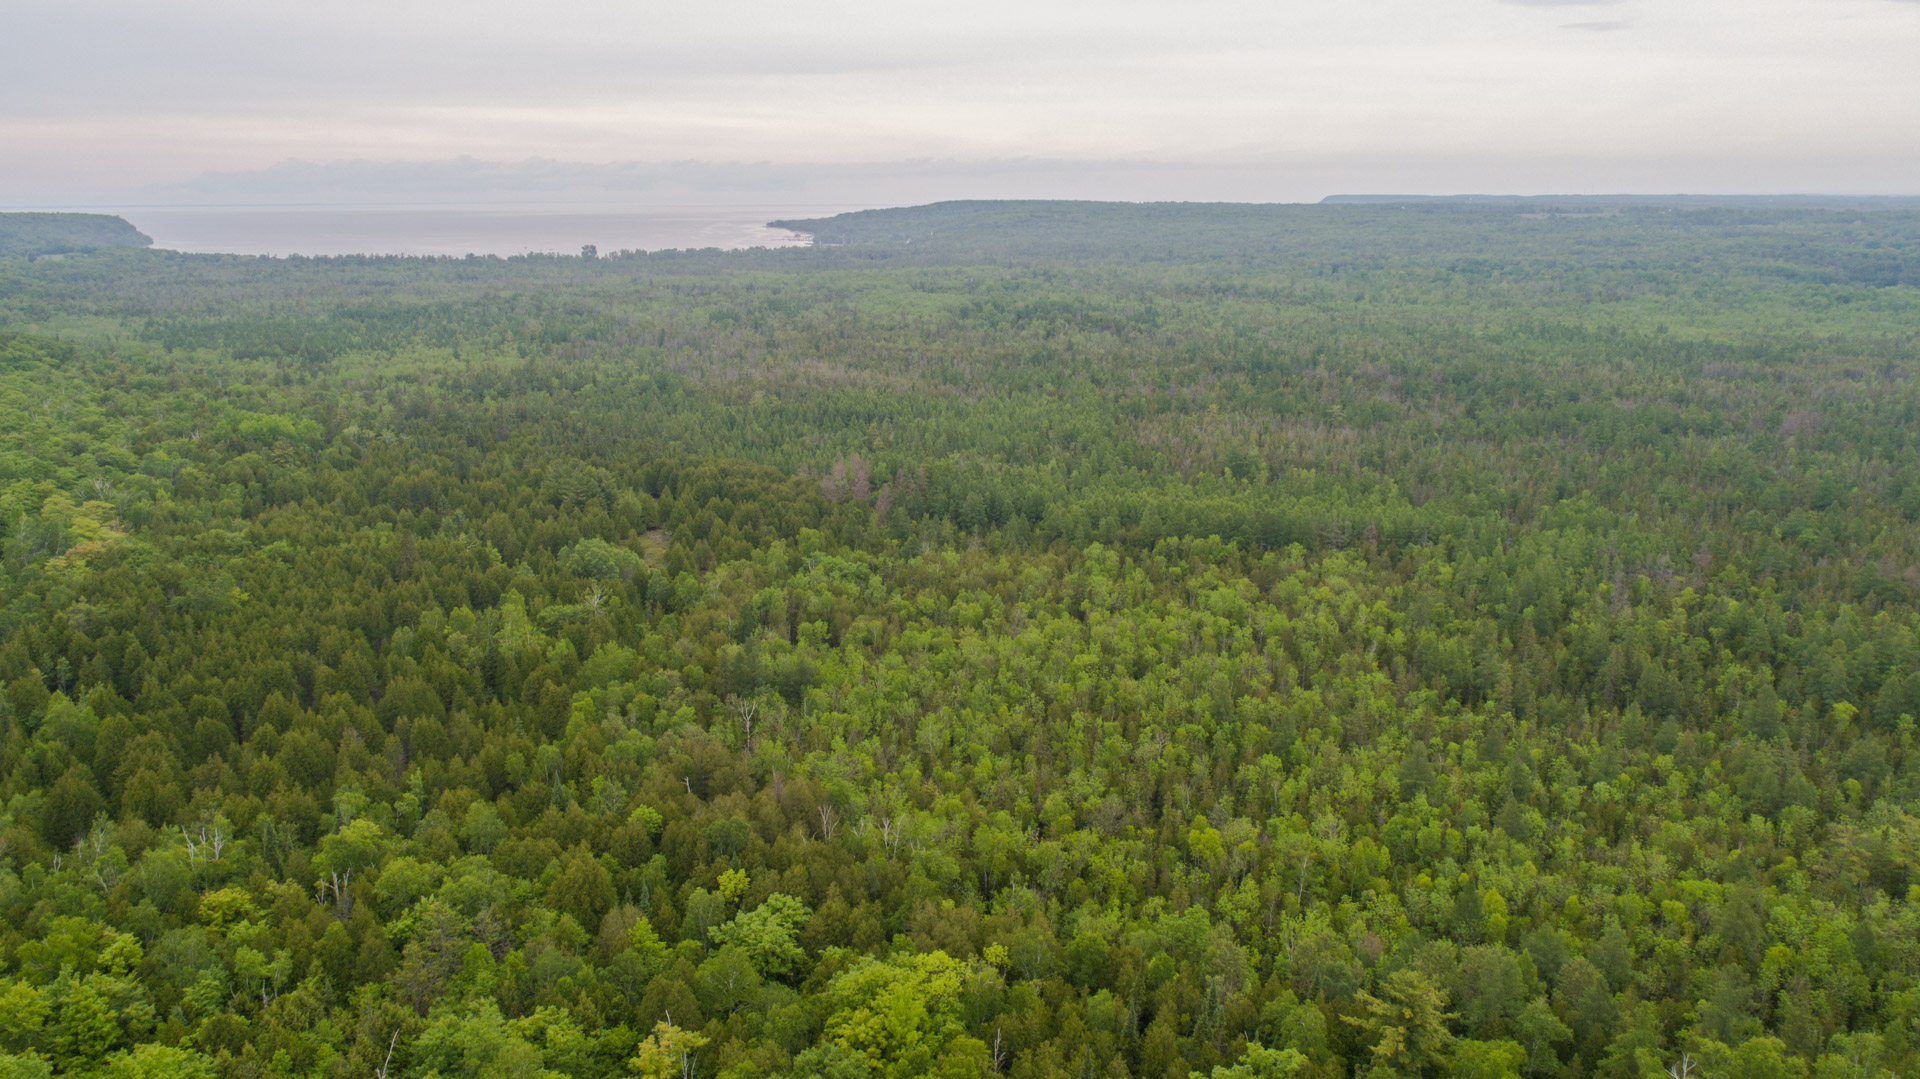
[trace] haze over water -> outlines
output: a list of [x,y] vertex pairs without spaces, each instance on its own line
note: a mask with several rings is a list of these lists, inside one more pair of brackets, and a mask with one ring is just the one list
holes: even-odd
[[774,206],[723,208],[694,207],[604,211],[507,209],[175,207],[113,210],[153,238],[155,248],[185,252],[283,256],[392,255],[430,256],[576,254],[584,244],[594,244],[602,255],[622,250],[775,247],[806,245],[806,235],[765,226],[768,220],[794,216],[817,217],[839,212],[844,207]]

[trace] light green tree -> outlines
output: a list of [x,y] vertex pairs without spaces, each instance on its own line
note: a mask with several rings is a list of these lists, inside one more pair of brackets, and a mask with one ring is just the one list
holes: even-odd
[[1412,969],[1401,969],[1388,976],[1381,988],[1380,998],[1363,991],[1355,995],[1363,1010],[1361,1017],[1344,1016],[1345,1021],[1360,1028],[1369,1044],[1374,1067],[1410,1076],[1422,1076],[1441,1066],[1453,1037],[1444,1024],[1453,1017],[1446,1011],[1446,992]]
[[965,1033],[960,1014],[961,996],[973,972],[967,963],[939,952],[863,960],[834,978],[825,991],[830,1008],[820,1044],[795,1058],[796,1075],[872,1075],[892,1079],[915,1079],[922,1076],[974,1079],[990,1065],[987,1045]]
[[542,1049],[525,1036],[529,1031],[524,1021],[510,1022],[504,1019],[494,1001],[484,1000],[463,1011],[448,1010],[436,1014],[434,1019],[419,1035],[411,1047],[415,1065],[423,1074],[437,1073],[443,1076],[475,1076],[481,1079],[561,1079],[559,1072],[548,1069]]
[[563,558],[566,570],[575,576],[602,579],[633,575],[641,565],[641,559],[629,550],[615,546],[598,537],[589,537],[580,541],[567,550]]
[[1455,1044],[1447,1073],[1450,1079],[1519,1079],[1521,1066],[1526,1059],[1526,1051],[1517,1043],[1510,1040],[1487,1041],[1464,1039]]
[[651,1035],[640,1042],[628,1065],[640,1079],[694,1079],[694,1054],[710,1040],[700,1033],[675,1026],[670,1017],[657,1022]]
[[1815,1068],[1816,1079],[1892,1079],[1893,1072],[1883,1065],[1886,1052],[1885,1039],[1876,1032],[1836,1033],[1830,1040],[1828,1052],[1820,1056]]
[[741,946],[729,944],[720,948],[699,965],[695,977],[695,988],[702,1006],[714,1012],[731,1015],[742,1007],[763,983],[750,958]]
[[61,998],[53,1028],[52,1045],[54,1060],[62,1072],[84,1071],[101,1061],[119,1040],[121,1032],[112,1010],[106,1000],[90,985],[76,980],[69,984]]
[[322,874],[317,885],[320,893],[333,899],[337,918],[344,921],[352,914],[351,881],[356,874],[378,863],[385,849],[384,838],[378,823],[360,817],[320,841],[318,853],[313,860],[314,868]]
[[1293,1049],[1268,1049],[1256,1043],[1249,1043],[1241,1060],[1232,1066],[1220,1065],[1213,1068],[1209,1077],[1199,1072],[1189,1073],[1195,1079],[1289,1079],[1308,1063],[1307,1057]]
[[22,1054],[8,1054],[0,1053],[0,1079],[52,1079],[52,1066],[48,1060],[30,1051]]
[[1699,1039],[1697,1049],[1693,1054],[1700,1066],[1697,1074],[1713,1079],[1723,1075],[1740,1079],[1807,1079],[1808,1065],[1806,1060],[1791,1053],[1781,1039],[1763,1036],[1748,1039],[1735,1048],[1707,1039]]
[[742,949],[757,971],[766,976],[780,976],[790,972],[805,960],[805,953],[797,941],[797,934],[811,915],[811,910],[797,898],[780,893],[773,893],[757,909],[739,914],[728,922],[711,930],[708,939],[718,945],[735,945]]
[[214,1062],[204,1054],[190,1050],[154,1044],[144,1044],[108,1059],[98,1074],[99,1079],[214,1079]]

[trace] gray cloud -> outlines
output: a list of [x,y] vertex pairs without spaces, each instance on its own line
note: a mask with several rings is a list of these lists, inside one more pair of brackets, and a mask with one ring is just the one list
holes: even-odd
[[1509,172],[1528,161],[1638,162],[1644,179],[1614,186],[1671,190],[1717,161],[1743,161],[1747,186],[1785,184],[1811,161],[1833,170],[1821,187],[1880,185],[1920,173],[1920,84],[1909,72],[1920,47],[1920,4],[1867,0],[1690,0],[1685,4],[1607,7],[1622,0],[1354,0],[1339,4],[1274,4],[1260,0],[977,0],[965,5],[904,5],[891,0],[709,0],[699,5],[653,0],[408,0],[331,0],[325,5],[262,4],[252,0],[69,0],[16,7],[0,37],[0,202],[43,204],[132,197],[139,189],[209,172],[252,173],[274,162],[754,161],[850,166],[879,161],[1139,163],[1203,188],[1203,169],[1343,169],[1353,162],[1429,161],[1434,179],[1481,174],[1465,187],[1500,188],[1500,173],[1458,174],[1446,162],[1478,161]]

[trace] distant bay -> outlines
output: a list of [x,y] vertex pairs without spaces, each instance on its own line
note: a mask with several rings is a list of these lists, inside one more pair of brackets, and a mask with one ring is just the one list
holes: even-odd
[[153,239],[155,248],[185,252],[280,256],[398,255],[427,256],[574,254],[590,243],[603,255],[623,250],[647,250],[802,246],[811,241],[805,234],[765,224],[779,218],[826,216],[847,207],[754,206],[662,208],[630,210],[307,207],[193,207],[111,208]]

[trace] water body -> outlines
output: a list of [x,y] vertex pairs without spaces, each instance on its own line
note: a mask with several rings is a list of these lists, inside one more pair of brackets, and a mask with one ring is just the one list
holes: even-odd
[[156,248],[185,252],[283,256],[392,255],[428,256],[577,254],[583,245],[594,244],[602,255],[625,250],[775,247],[798,246],[811,242],[805,234],[767,227],[766,221],[784,217],[822,217],[849,207],[796,206],[759,206],[724,208],[661,208],[605,211],[501,209],[176,207],[113,209],[153,239]]

